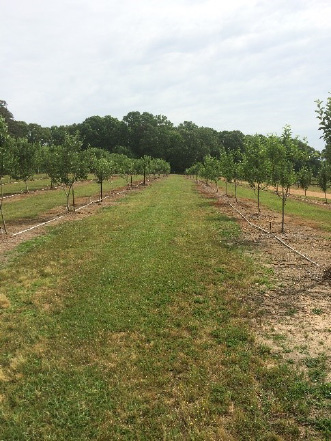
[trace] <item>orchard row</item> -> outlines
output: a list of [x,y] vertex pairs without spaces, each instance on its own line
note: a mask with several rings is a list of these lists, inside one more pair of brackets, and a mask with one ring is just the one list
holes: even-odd
[[[244,154],[223,151],[218,159],[207,155],[202,162],[198,162],[186,170],[187,174],[196,176],[215,183],[216,187],[220,177],[224,178],[226,182],[234,182],[236,196],[237,180],[245,180],[256,190],[257,196],[258,211],[260,211],[260,191],[270,184],[277,189],[277,194],[282,198],[282,231],[284,231],[284,214],[286,201],[289,194],[290,187],[297,184],[306,192],[312,181],[313,175],[312,171],[309,167],[309,159],[293,140],[290,126],[285,126],[281,137],[273,135],[266,137],[256,135],[246,136]],[[330,165],[326,159],[321,164],[317,177],[318,183],[325,194],[325,199],[327,203],[327,190],[330,184],[331,174]],[[301,164],[299,170],[296,164]]]

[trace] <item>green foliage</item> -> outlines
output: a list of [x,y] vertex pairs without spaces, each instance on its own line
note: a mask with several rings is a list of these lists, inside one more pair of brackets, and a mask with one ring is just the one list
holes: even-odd
[[317,117],[319,120],[319,130],[321,130],[323,134],[321,136],[325,142],[325,148],[323,151],[324,158],[326,161],[329,167],[331,167],[331,96],[328,96],[327,101],[325,106],[323,105],[323,101],[319,100],[316,101],[317,105],[317,111],[316,109]]
[[331,178],[331,174],[330,169],[326,161],[323,161],[321,168],[318,175],[318,184],[322,190],[325,194],[325,199],[327,203],[327,194],[326,194]]
[[312,179],[312,174],[311,170],[306,167],[302,167],[299,171],[297,175],[297,178],[299,186],[305,191],[305,194],[306,196],[306,192],[311,183]]
[[217,159],[208,155],[203,159],[203,163],[202,163],[200,168],[199,169],[199,175],[207,181],[209,181],[209,180],[213,182],[217,185],[219,178],[221,175],[221,164],[220,160]]
[[257,188],[257,193],[258,211],[260,211],[260,194],[261,186],[266,182],[267,182],[270,175],[270,163],[266,146],[265,139],[260,136],[257,134],[250,137],[246,137],[245,144],[245,152],[243,156],[242,167],[243,176],[250,184],[253,188]]
[[[8,127],[9,134],[15,138],[25,138],[31,143],[37,143],[44,147],[54,145],[58,146],[64,145],[67,134],[73,136],[79,131],[83,151],[89,148],[98,148],[110,153],[122,154],[131,158],[140,158],[144,156],[163,159],[170,164],[172,172],[181,173],[197,162],[202,162],[204,157],[209,155],[219,160],[223,152],[232,157],[234,164],[239,164],[246,149],[245,145],[250,135],[245,136],[240,130],[226,131],[217,131],[209,127],[200,127],[192,121],[185,121],[175,126],[165,115],[156,115],[146,112],[141,113],[137,111],[129,112],[121,121],[109,115],[103,117],[93,116],[86,118],[82,123],[63,126],[42,127],[37,124],[28,124],[22,121],[15,121],[5,102],[0,100],[0,114],[4,117]],[[292,140],[300,154],[295,158],[294,169],[297,173],[302,167],[308,166],[316,177],[320,163],[320,154],[305,142],[298,139]],[[328,134],[329,100],[325,109],[320,101],[318,113],[321,122],[321,128]],[[270,138],[259,134],[262,144],[268,143]],[[327,145],[325,158],[331,156],[327,152],[331,149]]]
[[[22,180],[26,183],[35,173],[37,169],[37,153],[39,148],[38,144],[29,143],[26,138],[19,138],[13,142],[12,147],[12,156],[13,160],[10,172],[10,175],[15,179]],[[28,188],[25,189],[28,191]]]
[[5,175],[10,173],[11,164],[12,156],[12,151],[10,143],[11,142],[8,131],[8,127],[6,123],[4,118],[0,116],[0,183],[2,183],[2,179]]
[[75,182],[81,179],[86,179],[89,169],[89,158],[87,153],[81,150],[82,145],[78,134],[72,135],[66,133],[64,136],[64,141],[62,145],[52,146],[46,152],[45,150],[46,156],[44,158],[47,172],[51,178],[52,182],[56,182],[63,186],[66,194],[67,203],[66,203],[68,212],[70,210],[69,201],[70,194],[73,194],[73,187]]
[[93,157],[91,161],[91,170],[95,175],[97,178],[100,185],[100,199],[102,202],[103,196],[103,184],[104,180],[106,180],[110,178],[114,171],[114,164],[109,158],[103,157]]

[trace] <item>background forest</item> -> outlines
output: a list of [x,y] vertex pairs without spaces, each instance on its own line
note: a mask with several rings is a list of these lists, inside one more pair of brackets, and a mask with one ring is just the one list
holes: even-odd
[[[133,158],[138,158],[146,155],[164,160],[170,163],[172,172],[181,173],[208,155],[219,159],[223,151],[233,153],[238,160],[245,151],[245,141],[247,136],[239,130],[227,131],[218,131],[208,127],[200,127],[193,122],[185,121],[176,127],[165,115],[156,115],[146,112],[141,113],[137,111],[130,112],[120,120],[109,115],[105,116],[92,116],[77,124],[46,127],[31,123],[15,120],[5,101],[0,100],[0,115],[4,118],[7,125],[9,135],[15,139],[22,138],[26,139],[29,144],[37,144],[46,147],[52,145],[63,145],[66,134],[74,135],[78,134],[81,141],[82,150],[91,147],[102,149],[111,153],[120,153]],[[321,161],[321,153],[298,138],[294,138],[293,141],[301,153],[295,166],[296,171],[305,166],[311,170],[313,176],[317,176]],[[262,140],[266,136],[258,135]]]

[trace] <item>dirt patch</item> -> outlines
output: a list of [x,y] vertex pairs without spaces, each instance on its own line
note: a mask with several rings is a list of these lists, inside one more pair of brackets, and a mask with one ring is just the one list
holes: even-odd
[[[216,194],[215,190],[205,185],[200,185],[202,192],[217,198],[217,205],[221,212],[236,220],[240,224],[242,232],[240,242],[248,245],[249,252],[256,265],[258,280],[253,287],[250,301],[254,311],[254,321],[258,339],[286,359],[291,360],[304,370],[308,359],[325,358],[329,381],[331,377],[330,362],[331,336],[329,311],[331,310],[331,249],[329,235],[315,226],[302,220],[287,215],[285,221],[286,233],[280,234],[281,215],[263,207],[260,215],[256,211],[256,201],[240,200],[236,203],[234,198],[228,197],[223,194]],[[251,223],[275,234],[287,244],[299,252],[299,255],[275,239],[272,234],[267,234],[249,224],[234,208],[241,212]],[[262,274],[267,270],[268,280]]]
[[[306,195],[308,197],[319,198],[324,200],[325,202],[325,195],[323,192],[317,191],[311,191],[307,190]],[[300,196],[304,198],[305,197],[304,190],[295,188],[291,188],[290,192],[292,196],[293,195]],[[330,193],[327,193],[327,196],[328,202],[331,198],[331,197]]]

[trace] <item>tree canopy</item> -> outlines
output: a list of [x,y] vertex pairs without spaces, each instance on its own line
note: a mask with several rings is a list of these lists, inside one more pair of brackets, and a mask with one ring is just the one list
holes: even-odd
[[[184,121],[176,126],[164,115],[154,115],[148,112],[131,111],[120,120],[110,115],[102,116],[95,115],[87,118],[82,122],[65,126],[64,125],[47,127],[15,120],[13,115],[8,109],[7,103],[0,99],[0,115],[4,118],[8,128],[8,132],[14,139],[25,138],[30,143],[38,144],[47,150],[51,146],[64,145],[67,134],[73,136],[78,132],[81,142],[82,149],[95,148],[102,149],[110,153],[118,153],[137,159],[146,156],[162,159],[170,163],[172,172],[181,173],[197,162],[202,162],[207,155],[219,159],[224,152],[235,163],[239,163],[247,146],[247,136],[238,129],[218,131],[209,127],[200,127],[192,121]],[[296,159],[295,170],[298,171],[308,162],[313,175],[317,176],[320,165],[320,154],[315,149],[299,139],[294,140],[302,155]],[[329,100],[327,106],[323,106],[321,101],[318,105],[318,115],[326,141],[329,146],[330,140],[328,120],[331,109]],[[262,141],[263,136],[259,135]]]

